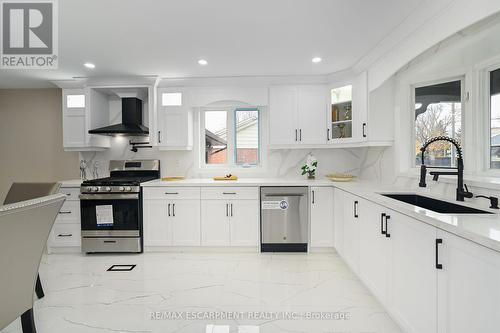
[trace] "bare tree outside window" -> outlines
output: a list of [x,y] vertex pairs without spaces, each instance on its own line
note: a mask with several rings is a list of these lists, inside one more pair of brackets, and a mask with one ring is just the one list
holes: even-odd
[[[460,143],[462,140],[462,124],[461,81],[454,81],[446,83],[429,86],[420,87],[415,89],[415,161],[416,165],[421,164],[421,154],[420,149],[426,141],[437,136],[446,136],[454,138]],[[426,164],[432,166],[441,166],[450,167],[456,165],[456,152],[454,147],[448,142],[437,141],[429,146],[426,153]]]

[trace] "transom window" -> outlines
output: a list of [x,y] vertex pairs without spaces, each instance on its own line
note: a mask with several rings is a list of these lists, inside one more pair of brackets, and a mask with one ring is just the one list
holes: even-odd
[[[455,139],[462,143],[462,81],[458,80],[439,84],[417,87],[414,90],[415,102],[414,114],[415,118],[415,127],[414,129],[415,141],[414,149],[415,153],[415,162],[417,166],[421,164],[421,154],[420,149],[427,140],[437,136],[447,136]],[[457,152],[455,148],[451,143],[443,141],[439,141],[432,144],[427,148],[425,158],[425,165],[451,167],[456,165]]]
[[202,131],[202,136],[205,142],[204,147],[203,162],[205,166],[221,165],[228,166],[240,166],[247,167],[258,166],[260,163],[260,115],[258,108],[224,108],[222,109],[206,110],[202,112],[202,118],[203,122]]
[[500,68],[490,72],[490,141],[490,169],[500,169]]

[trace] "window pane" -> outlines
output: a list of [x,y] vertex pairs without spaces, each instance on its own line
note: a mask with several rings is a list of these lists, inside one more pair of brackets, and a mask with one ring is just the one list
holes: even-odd
[[[454,81],[445,83],[415,88],[415,160],[417,165],[421,164],[421,154],[420,149],[427,140],[437,136],[447,136],[455,139],[461,143],[462,130],[461,115],[462,110],[461,95],[461,81]],[[456,160],[457,156],[455,147],[450,143],[443,141],[437,141],[429,146],[426,151],[425,158],[425,164],[432,166],[456,166]]]
[[254,109],[250,110],[240,109],[235,110],[236,145],[235,143],[236,164],[241,165],[257,165],[259,162],[259,111]]
[[490,99],[491,129],[490,134],[491,138],[490,145],[490,167],[493,169],[500,169],[500,69],[490,72]]
[[83,95],[67,95],[67,108],[84,108],[85,106],[85,95],[81,94]]
[[227,164],[227,111],[206,111],[205,113],[205,160],[206,164]]
[[162,106],[181,106],[182,104],[182,93],[163,93],[162,96]]

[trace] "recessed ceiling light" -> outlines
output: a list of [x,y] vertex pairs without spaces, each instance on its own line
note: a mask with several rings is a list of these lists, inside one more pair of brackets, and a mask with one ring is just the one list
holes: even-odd
[[208,61],[204,59],[200,59],[199,61],[198,59],[198,64],[202,65],[203,66],[207,65],[208,63]]
[[315,63],[319,63],[323,60],[322,59],[321,57],[314,57],[313,59],[312,57],[312,62]]
[[93,69],[95,68],[95,65],[91,63],[84,63],[84,65],[86,68]]

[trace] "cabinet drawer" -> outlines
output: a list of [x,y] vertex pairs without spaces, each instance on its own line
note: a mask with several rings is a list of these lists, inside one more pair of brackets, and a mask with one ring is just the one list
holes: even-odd
[[216,200],[220,199],[223,200],[227,200],[250,199],[259,199],[259,192],[258,187],[205,187],[201,189],[201,199]]
[[59,192],[66,195],[67,197],[66,201],[79,201],[80,188],[69,188],[63,187],[61,188],[60,188]]
[[74,224],[54,224],[51,234],[49,245],[51,247],[59,247],[76,246],[80,246],[81,242],[81,232],[80,225]]
[[178,200],[187,199],[200,199],[200,187],[149,187],[144,189],[144,199],[174,199]]
[[75,223],[79,225],[80,225],[80,202],[78,201],[66,201],[61,208],[56,218],[56,223]]

